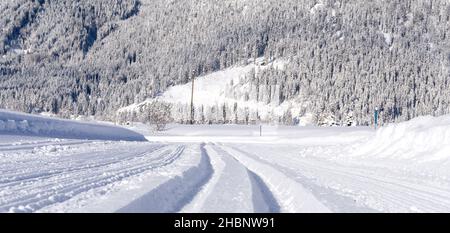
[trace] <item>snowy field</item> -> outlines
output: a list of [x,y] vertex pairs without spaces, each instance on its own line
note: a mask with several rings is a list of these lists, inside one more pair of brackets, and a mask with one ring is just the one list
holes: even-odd
[[[0,212],[450,212],[450,117],[421,117],[408,122],[387,126],[377,131],[363,127],[332,128],[263,126],[261,137],[258,126],[221,125],[217,126],[192,126],[170,125],[167,131],[158,134],[152,133],[143,125],[130,126],[136,133],[115,126],[101,125],[104,130],[93,139],[90,131],[78,131],[83,123],[76,122],[77,126],[65,131],[64,127],[73,125],[68,122],[53,129],[72,133],[78,137],[70,137],[69,133],[52,135],[52,131],[46,131],[45,136],[39,136],[39,131],[29,131],[30,127],[35,126],[35,119],[28,116],[0,110]],[[135,141],[112,137],[104,140],[110,132],[122,131],[132,135],[144,134],[147,141]],[[40,117],[39,121],[54,123],[54,119]]]

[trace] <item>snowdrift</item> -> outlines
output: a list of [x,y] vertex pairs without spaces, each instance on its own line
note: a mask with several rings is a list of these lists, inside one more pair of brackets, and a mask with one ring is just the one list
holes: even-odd
[[119,127],[104,124],[79,122],[39,116],[14,112],[5,110],[0,110],[0,134],[12,134],[27,135],[51,137],[61,138],[78,139],[103,140],[143,141],[146,141],[145,137],[133,131]]
[[375,137],[360,147],[354,154],[356,156],[361,156],[384,159],[405,160],[421,162],[440,161],[450,159],[450,115],[438,117],[427,116],[419,117],[409,121],[395,124],[391,124],[385,127],[380,128],[376,133]]

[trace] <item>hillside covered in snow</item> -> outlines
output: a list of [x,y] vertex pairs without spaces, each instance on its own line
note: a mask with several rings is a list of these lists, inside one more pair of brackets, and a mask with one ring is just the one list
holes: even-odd
[[[30,113],[50,112],[66,118],[82,115],[110,121],[117,121],[117,110],[159,96],[170,88],[188,83],[191,79],[228,71],[237,67],[247,67],[256,58],[263,58],[267,61],[287,61],[283,70],[267,69],[236,87],[237,83],[233,83],[236,94],[247,87],[262,90],[259,97],[248,96],[248,101],[256,100],[264,104],[292,105],[297,109],[307,105],[307,110],[300,113],[301,118],[312,114],[313,123],[320,124],[323,118],[344,126],[350,116],[357,125],[371,125],[373,120],[373,109],[379,107],[381,124],[408,120],[421,115],[444,115],[450,112],[450,89],[449,85],[450,47],[448,41],[450,3],[446,0],[427,1],[413,0],[374,1],[302,0],[182,0],[135,0],[129,1],[107,0],[91,1],[85,0],[37,1],[16,0],[0,2],[0,107]],[[276,121],[292,122],[283,118],[284,113],[273,113]],[[257,114],[264,119],[264,106]],[[238,108],[246,109],[246,104],[238,102]],[[218,106],[212,114],[224,107]],[[250,107],[248,115],[254,114]],[[249,90],[249,94],[259,93]],[[233,110],[234,106],[225,106]]]
[[[231,124],[279,123],[289,125],[297,124],[304,125],[316,124],[309,110],[308,100],[298,98],[295,100],[304,103],[300,105],[293,100],[285,100],[283,85],[273,85],[274,79],[264,80],[265,84],[260,83],[257,77],[266,72],[282,72],[288,62],[282,60],[278,61],[267,62],[262,59],[258,59],[247,66],[237,66],[203,76],[195,79],[193,100],[194,104],[194,119],[196,124]],[[156,97],[119,109],[117,113],[119,122],[134,121],[139,121],[153,110],[151,105],[156,102],[162,102],[170,104],[171,118],[178,123],[186,123],[190,122],[192,83],[177,85],[170,88]]]

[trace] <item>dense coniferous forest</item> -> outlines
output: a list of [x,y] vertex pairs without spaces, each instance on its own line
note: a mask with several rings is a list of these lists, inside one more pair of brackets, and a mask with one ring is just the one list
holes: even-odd
[[[375,106],[381,109],[382,122],[404,121],[420,115],[440,115],[450,113],[450,28],[450,2],[446,0],[339,0],[95,0],[10,0],[0,2],[0,107],[32,113],[51,112],[66,117],[73,115],[95,116],[100,119],[115,120],[117,109],[156,96],[170,86],[187,83],[192,78],[237,65],[245,65],[253,59],[262,57],[268,61],[280,59],[288,61],[285,69],[267,69],[245,79],[255,87],[255,92],[248,97],[270,95],[266,98],[253,97],[258,101],[280,104],[287,100],[296,100],[298,104],[307,103],[304,112],[314,114],[319,123],[321,116],[331,116],[339,123],[344,123],[350,114],[357,124],[370,124]],[[269,89],[264,93],[259,93],[261,84]]]

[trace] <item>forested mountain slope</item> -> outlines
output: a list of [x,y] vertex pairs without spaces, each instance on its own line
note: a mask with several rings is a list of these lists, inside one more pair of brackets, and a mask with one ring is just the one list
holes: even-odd
[[170,86],[187,83],[191,76],[197,77],[233,66],[247,65],[253,58],[262,57],[269,62],[280,58],[288,62],[284,69],[267,69],[246,80],[257,87],[264,85],[278,90],[280,103],[294,98],[300,106],[302,101],[309,101],[302,112],[322,116],[332,116],[341,123],[351,114],[358,124],[370,124],[374,107],[381,107],[383,122],[401,121],[424,114],[441,115],[450,112],[450,87],[449,79],[450,57],[450,41],[447,34],[450,30],[450,2],[445,0],[420,1],[414,0],[371,1],[367,0],[282,0],[107,0],[87,1],[14,0],[0,2],[0,107],[28,112],[49,111],[67,117],[71,115],[94,115],[100,118],[114,120],[116,110],[158,95]]

